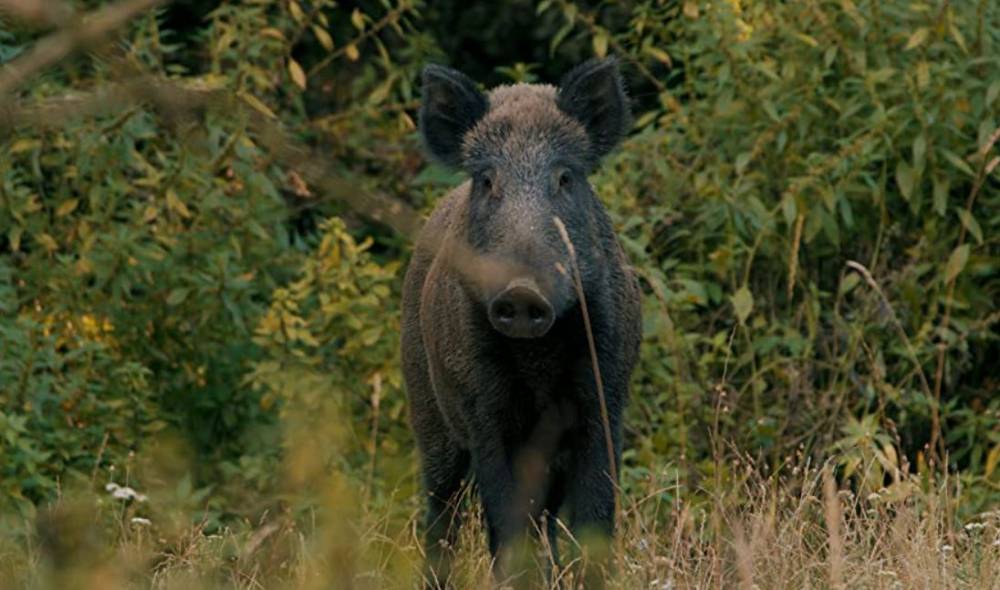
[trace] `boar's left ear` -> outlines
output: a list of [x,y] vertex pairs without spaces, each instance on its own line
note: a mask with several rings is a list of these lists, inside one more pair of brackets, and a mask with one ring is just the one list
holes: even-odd
[[446,67],[434,64],[425,66],[422,76],[422,104],[419,116],[419,126],[425,144],[431,156],[448,166],[459,166],[462,158],[462,143],[465,135],[485,114],[488,108],[488,100],[471,79],[456,70]]
[[612,150],[621,140],[628,131],[631,124],[631,117],[623,81],[615,58],[590,60],[576,67],[565,75],[560,85],[557,98],[557,104],[560,109],[583,124],[590,138],[595,158],[599,159]]

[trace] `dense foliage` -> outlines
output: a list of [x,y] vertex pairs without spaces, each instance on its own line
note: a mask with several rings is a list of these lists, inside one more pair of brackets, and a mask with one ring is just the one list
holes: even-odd
[[[17,90],[0,125],[0,500],[11,513],[27,514],[69,489],[101,490],[108,481],[183,496],[211,528],[340,488],[409,513],[416,504],[415,458],[398,366],[398,291],[410,241],[397,212],[428,209],[459,177],[423,160],[413,125],[419,69],[428,61],[448,62],[486,82],[556,80],[561,70],[592,55],[618,54],[631,83],[638,118],[631,137],[594,178],[644,285],[645,331],[641,365],[635,376],[623,478],[625,494],[645,490],[692,500],[736,494],[744,476],[736,455],[776,471],[795,456],[834,461],[844,484],[900,501],[947,470],[962,483],[961,511],[969,516],[1000,500],[1000,168],[1000,5],[992,1],[757,1],[514,2],[501,10],[486,2],[260,0],[252,3],[179,3],[136,19],[114,41],[48,70]],[[0,17],[0,61],[16,58],[47,30]],[[398,204],[396,219],[378,215],[374,202]],[[164,468],[163,448],[181,459]]]

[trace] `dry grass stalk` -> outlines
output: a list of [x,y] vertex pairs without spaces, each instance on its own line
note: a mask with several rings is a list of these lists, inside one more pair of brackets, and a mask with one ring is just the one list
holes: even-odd
[[[559,217],[552,218],[568,251],[572,268],[572,278],[577,295],[580,301],[596,385],[608,454],[610,476],[616,487],[618,480],[613,441],[597,353],[589,314],[587,308],[586,298],[583,289],[575,249],[568,235],[565,225]],[[561,266],[557,268],[564,274],[568,272]],[[616,504],[618,502],[616,493]]]
[[837,487],[830,467],[823,469],[823,487],[824,513],[828,542],[828,552],[829,582],[832,589],[844,588],[844,541],[842,527],[842,514],[841,507],[837,492]]

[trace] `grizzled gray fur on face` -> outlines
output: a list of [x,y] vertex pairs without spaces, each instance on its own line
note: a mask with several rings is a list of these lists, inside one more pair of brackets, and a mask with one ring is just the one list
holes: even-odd
[[555,539],[554,517],[568,518],[572,527],[610,535],[614,526],[615,495],[596,386],[579,297],[567,269],[575,268],[554,220],[561,220],[574,247],[596,347],[617,464],[621,450],[622,415],[641,336],[639,290],[606,212],[587,179],[627,132],[631,120],[621,77],[614,60],[593,60],[570,71],[558,86],[523,84],[497,87],[485,95],[462,73],[434,64],[424,69],[420,127],[427,152],[442,163],[462,169],[470,178],[441,200],[418,241],[404,284],[402,352],[411,418],[419,449],[428,502],[426,533],[430,584],[446,584],[448,576],[448,541],[455,541],[460,486],[471,470],[484,508],[491,552],[496,556],[535,519],[547,514],[550,539]]

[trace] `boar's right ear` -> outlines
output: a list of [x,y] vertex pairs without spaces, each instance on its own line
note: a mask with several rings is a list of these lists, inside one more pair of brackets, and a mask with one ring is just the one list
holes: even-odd
[[419,125],[424,142],[431,156],[448,166],[459,166],[462,158],[462,144],[465,134],[484,116],[488,109],[488,100],[471,79],[456,70],[442,66],[432,64],[425,67],[422,74],[422,104],[419,116]]

